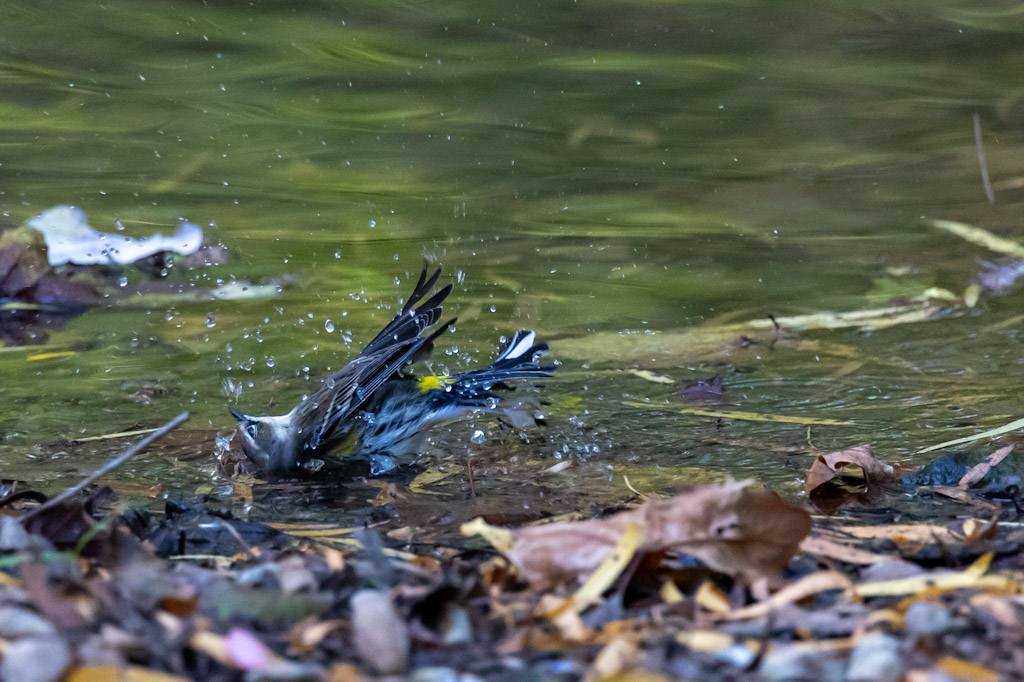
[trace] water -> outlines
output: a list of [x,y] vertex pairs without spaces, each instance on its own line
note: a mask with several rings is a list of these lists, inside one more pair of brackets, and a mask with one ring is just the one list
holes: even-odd
[[[414,518],[447,521],[474,511],[536,517],[623,499],[629,483],[645,494],[727,475],[749,477],[795,496],[810,452],[870,442],[882,459],[912,462],[921,446],[990,428],[1020,416],[1020,293],[985,300],[974,310],[951,304],[939,320],[866,333],[849,330],[808,332],[782,343],[739,348],[736,334],[696,347],[680,331],[763,317],[873,307],[938,286],[962,293],[985,251],[929,227],[925,218],[955,219],[1019,238],[1022,20],[1016,8],[996,3],[642,3],[437,3],[369,4],[7,3],[0,9],[0,225],[15,226],[57,203],[82,206],[96,228],[142,236],[189,219],[226,248],[228,263],[190,272],[172,269],[170,280],[203,289],[239,279],[272,286],[279,294],[250,300],[176,301],[145,294],[98,307],[37,346],[0,351],[0,457],[3,473],[57,491],[123,448],[125,440],[71,441],[161,423],[187,408],[190,425],[121,470],[109,482],[134,501],[207,491],[238,503],[238,487],[214,473],[214,440],[233,428],[229,405],[255,413],[285,411],[361,348],[394,312],[426,257],[457,285],[447,307],[460,321],[435,355],[433,371],[459,371],[492,359],[502,335],[534,328],[563,364],[545,390],[549,426],[523,441],[483,419],[439,431],[423,461],[450,475],[422,491]],[[386,513],[366,502],[380,484],[310,487],[309,499],[293,507],[257,486],[254,510],[263,517],[356,524]],[[721,374],[727,391],[722,405],[686,404],[672,386],[624,372],[639,367],[679,382]],[[841,420],[850,425],[813,427],[680,414],[687,407]],[[984,200],[972,128],[972,114],[979,112],[999,208]],[[110,289],[133,292],[145,278],[130,271]],[[160,388],[151,405],[130,397],[146,382]],[[237,400],[224,394],[225,381],[242,390]]]

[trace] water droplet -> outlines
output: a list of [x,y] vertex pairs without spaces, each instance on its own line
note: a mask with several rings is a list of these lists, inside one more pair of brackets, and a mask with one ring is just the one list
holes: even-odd
[[216,322],[213,312],[208,312],[206,319],[206,324],[207,328],[212,328],[216,326]]
[[341,251],[339,250],[337,251],[335,251],[334,256],[336,259],[340,259],[341,257]]
[[374,228],[376,225],[376,221],[374,220],[370,220],[369,222],[369,226],[370,228]]
[[473,434],[470,440],[476,444],[480,444],[486,441],[486,435],[484,431],[480,429],[476,429]]
[[330,319],[326,319],[324,327],[327,333],[334,333],[335,327],[333,323]]
[[128,283],[128,279],[127,277],[122,275],[119,279],[118,282],[119,287],[126,287]]
[[275,359],[271,356],[266,359],[266,366],[272,369],[275,365]]

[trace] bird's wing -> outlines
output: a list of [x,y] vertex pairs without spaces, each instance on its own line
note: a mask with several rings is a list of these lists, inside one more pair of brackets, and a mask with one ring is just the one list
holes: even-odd
[[453,323],[453,319],[428,336],[422,336],[423,332],[438,321],[442,312],[441,304],[451,291],[452,285],[447,285],[421,304],[417,304],[436,282],[440,274],[440,268],[428,279],[425,265],[415,289],[401,310],[352,362],[328,377],[320,388],[296,408],[296,424],[304,439],[305,449],[314,450],[333,443],[348,432],[348,422],[367,399],[408,362],[433,345],[433,340]]

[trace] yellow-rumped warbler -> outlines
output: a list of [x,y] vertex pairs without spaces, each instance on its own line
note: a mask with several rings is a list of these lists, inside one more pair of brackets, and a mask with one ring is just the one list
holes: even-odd
[[423,333],[440,319],[442,303],[452,289],[448,284],[423,303],[416,306],[437,281],[440,268],[428,280],[426,265],[413,292],[397,316],[350,363],[327,378],[318,390],[301,402],[286,415],[255,417],[231,410],[239,425],[242,452],[261,468],[276,473],[290,472],[307,460],[325,455],[355,435],[355,454],[370,459],[374,473],[384,472],[397,464],[399,459],[416,451],[430,426],[475,411],[502,411],[521,427],[523,409],[502,409],[500,391],[509,388],[504,382],[521,378],[550,376],[555,366],[539,366],[535,360],[547,350],[547,344],[535,344],[534,332],[519,331],[498,358],[488,367],[447,377],[408,378],[401,373],[403,366],[428,357],[435,339],[455,322],[454,318],[427,335]]

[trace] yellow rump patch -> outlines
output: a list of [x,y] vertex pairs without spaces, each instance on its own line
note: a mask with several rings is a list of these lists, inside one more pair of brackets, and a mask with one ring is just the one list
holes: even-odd
[[427,376],[419,379],[418,384],[418,388],[422,393],[426,393],[432,390],[438,390],[442,389],[446,386],[454,383],[455,381],[454,377],[438,376]]

